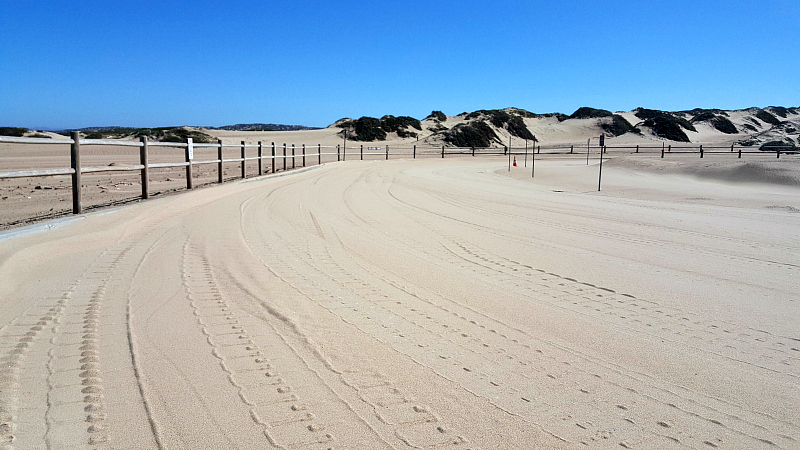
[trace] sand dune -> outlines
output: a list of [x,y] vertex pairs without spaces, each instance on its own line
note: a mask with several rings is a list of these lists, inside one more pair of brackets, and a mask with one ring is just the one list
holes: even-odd
[[537,179],[522,165],[508,174],[504,158],[451,158],[444,160],[350,161],[233,183],[90,215],[48,230],[44,225],[0,237],[1,438],[13,448],[582,448],[797,448],[800,441],[800,337],[797,311],[800,191],[792,186],[733,184],[683,175],[634,171],[622,164],[606,166],[602,193],[593,186],[597,167],[578,160],[537,161]]

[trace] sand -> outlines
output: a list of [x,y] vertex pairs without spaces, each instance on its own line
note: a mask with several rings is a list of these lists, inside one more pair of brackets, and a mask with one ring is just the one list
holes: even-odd
[[[366,448],[798,448],[800,444],[800,319],[797,302],[800,268],[800,189],[790,183],[730,183],[713,174],[742,165],[732,157],[699,174],[651,156],[617,157],[603,166],[603,190],[597,193],[597,154],[588,166],[582,157],[538,160],[533,180],[529,159],[509,172],[504,157],[341,162],[249,179],[0,233],[0,437],[13,448]],[[778,164],[762,158],[751,164]]]

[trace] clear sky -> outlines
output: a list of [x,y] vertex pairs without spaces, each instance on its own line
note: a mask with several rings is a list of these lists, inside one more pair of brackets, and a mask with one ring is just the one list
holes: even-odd
[[703,108],[739,109],[754,106],[800,106],[800,0],[541,1],[273,1],[71,1],[3,0],[0,10],[0,125],[52,129],[115,125],[125,126],[222,125],[259,122],[326,126],[343,117],[407,115],[422,119],[435,109],[452,116],[467,111],[515,106],[535,112],[572,112],[582,105],[617,111],[643,107],[667,110]]

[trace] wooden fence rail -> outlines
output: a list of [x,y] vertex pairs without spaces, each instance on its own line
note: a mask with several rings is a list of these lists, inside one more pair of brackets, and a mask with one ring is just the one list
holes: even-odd
[[[388,160],[390,156],[423,156],[470,155],[474,156],[501,155],[525,155],[527,165],[527,154],[564,155],[572,154],[579,156],[590,153],[592,149],[599,153],[602,147],[578,144],[566,144],[542,146],[523,147],[489,147],[483,148],[467,147],[423,146],[368,146],[366,150],[363,145],[356,147],[316,145],[316,153],[307,153],[307,149],[304,143],[299,156],[295,144],[282,144],[282,153],[277,152],[275,143],[271,142],[269,155],[264,155],[264,146],[260,140],[257,144],[247,144],[244,140],[237,144],[224,144],[220,139],[215,143],[193,143],[190,138],[185,142],[154,142],[142,136],[139,141],[104,139],[81,139],[78,132],[72,132],[70,139],[29,138],[0,136],[0,143],[25,144],[70,145],[71,168],[31,169],[0,173],[0,179],[13,178],[72,175],[73,214],[78,214],[82,212],[81,197],[81,173],[140,171],[141,175],[142,199],[149,199],[149,168],[185,168],[187,189],[193,189],[193,165],[217,164],[218,183],[223,183],[223,163],[239,163],[241,167],[241,179],[247,178],[246,161],[258,161],[258,176],[265,174],[263,160],[271,160],[272,173],[276,173],[276,160],[282,159],[284,171],[288,170],[288,160],[291,159],[291,169],[297,168],[297,158],[301,157],[301,167],[306,167],[306,158],[317,157],[317,163],[322,165],[322,156],[336,156],[338,162],[346,160],[348,149],[357,150],[361,161],[365,156],[381,156]],[[767,150],[754,150],[750,147],[722,146],[709,146],[665,145],[660,146],[604,146],[601,151],[606,154],[610,150],[639,154],[660,154],[663,159],[665,155],[698,154],[702,158],[707,154],[737,154],[738,159],[744,154],[763,154],[767,152],[775,152],[778,159],[783,154],[796,154],[799,149],[792,147],[771,147]],[[139,147],[140,164],[115,165],[96,167],[82,167],[80,158],[82,146],[89,145]],[[149,151],[151,147],[184,148],[184,162],[149,163]],[[193,153],[194,148],[214,148],[218,150],[216,159],[206,160],[195,160]],[[223,158],[223,149],[240,149],[239,158]],[[247,156],[247,149],[257,149],[257,156]]]

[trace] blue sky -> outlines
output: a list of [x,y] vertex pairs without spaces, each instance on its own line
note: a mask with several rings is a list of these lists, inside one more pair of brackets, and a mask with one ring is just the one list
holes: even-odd
[[800,106],[800,2],[796,0],[728,1],[448,1],[226,1],[3,1],[0,16],[0,125],[52,129],[113,125],[127,126],[220,125],[257,122],[326,126],[343,117],[402,115],[424,118],[434,109],[453,115],[466,111],[514,106],[537,112],[572,112],[580,106],[626,111],[639,106],[676,111],[698,107],[732,109],[769,105]]

